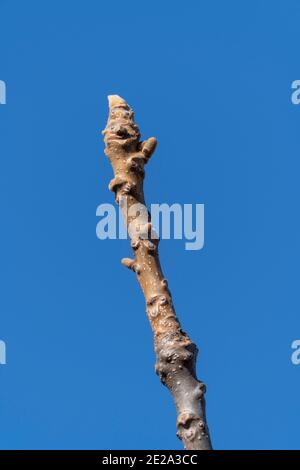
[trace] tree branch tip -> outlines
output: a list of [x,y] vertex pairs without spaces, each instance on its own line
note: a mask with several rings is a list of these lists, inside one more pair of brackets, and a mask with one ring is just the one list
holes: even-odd
[[116,106],[122,105],[126,105],[126,103],[124,99],[118,95],[108,95],[108,99],[109,107],[110,109]]
[[[156,371],[162,383],[167,386],[174,399],[177,411],[177,434],[187,450],[210,449],[211,445],[205,414],[205,385],[196,378],[196,367],[197,347],[183,330],[176,315],[167,281],[164,277],[160,264],[158,251],[159,237],[152,224],[150,211],[146,220],[141,220],[137,218],[128,218],[125,209],[125,202],[131,206],[137,203],[145,205],[143,182],[145,174],[144,167],[156,149],[157,139],[153,136],[142,142],[140,131],[134,119],[134,111],[120,95],[108,95],[109,114],[107,124],[103,133],[106,146],[105,153],[111,163],[114,175],[109,184],[109,189],[115,193],[115,199],[121,208],[128,230],[130,237],[131,246],[134,251],[133,258],[121,258],[122,265],[134,272],[145,296],[147,314],[154,334],[154,346],[156,357]],[[129,225],[133,222],[135,230],[134,235],[129,229]]]

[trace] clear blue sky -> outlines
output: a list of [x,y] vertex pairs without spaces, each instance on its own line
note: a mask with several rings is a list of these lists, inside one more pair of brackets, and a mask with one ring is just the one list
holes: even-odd
[[158,136],[159,146],[147,169],[145,188],[148,203],[205,203],[205,248],[200,251],[185,251],[183,240],[161,242],[161,258],[182,324],[201,348],[197,371],[207,384],[207,414],[215,448],[299,448],[300,368],[291,364],[291,341],[300,338],[299,301],[299,196],[299,147],[300,107],[291,104],[291,81],[300,79],[299,50],[300,5],[298,1],[126,1],[0,1],[0,79],[7,83],[7,104],[0,107],[0,153],[1,255],[0,338],[7,343],[7,365],[0,367],[0,448],[20,448],[181,449],[175,434],[175,410],[169,394],[155,375],[152,335],[145,313],[144,300],[133,274],[121,266],[120,259],[131,254],[128,241],[99,241],[95,235],[97,205],[114,201],[107,187],[113,172],[103,153],[101,130],[107,121],[107,94],[118,93],[134,106],[143,137]]

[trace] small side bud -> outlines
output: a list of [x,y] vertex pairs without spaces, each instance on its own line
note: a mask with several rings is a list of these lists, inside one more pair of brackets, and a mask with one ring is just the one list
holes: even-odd
[[130,269],[136,273],[138,275],[140,274],[141,270],[139,265],[133,260],[129,258],[123,258],[121,261],[122,264],[129,269]]
[[123,258],[121,261],[122,265],[128,268],[129,269],[134,270],[134,267],[135,261],[129,258]]
[[154,152],[157,145],[157,139],[153,137],[150,138],[142,143],[142,152],[146,158],[148,160]]

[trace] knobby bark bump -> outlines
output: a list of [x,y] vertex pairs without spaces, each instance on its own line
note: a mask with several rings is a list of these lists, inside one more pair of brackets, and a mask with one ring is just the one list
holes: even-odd
[[146,222],[141,224],[139,215],[135,208],[136,203],[145,206],[143,183],[145,173],[144,168],[156,148],[157,141],[153,136],[144,142],[140,141],[140,131],[134,119],[134,112],[125,101],[117,95],[108,96],[109,104],[109,115],[107,125],[103,133],[106,146],[105,153],[111,163],[114,173],[114,177],[109,185],[109,189],[114,192],[116,201],[121,207],[128,229],[134,256],[133,260],[125,257],[122,261],[123,265],[135,272],[145,298],[147,314],[154,334],[154,345],[156,356],[156,371],[162,383],[168,387],[174,399],[177,413],[177,434],[187,450],[211,450],[211,443],[205,413],[205,384],[196,378],[196,359],[198,351],[197,347],[182,329],[176,315],[167,281],[164,276],[161,268],[158,251],[159,240],[151,223],[151,217],[148,212]]

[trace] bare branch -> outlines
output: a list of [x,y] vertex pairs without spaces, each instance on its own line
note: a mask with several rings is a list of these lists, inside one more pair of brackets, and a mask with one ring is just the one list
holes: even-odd
[[[138,221],[137,217],[126,217],[126,223],[136,225],[136,235],[131,237],[131,244],[135,259],[124,258],[121,263],[135,272],[145,298],[147,314],[154,334],[154,344],[156,356],[156,371],[162,383],[168,387],[174,399],[177,412],[177,435],[183,442],[186,449],[195,450],[211,450],[211,443],[205,415],[205,386],[203,382],[197,380],[195,368],[197,354],[198,350],[196,346],[182,329],[175,312],[170,291],[161,269],[158,253],[158,238],[154,237],[149,214],[148,221],[143,228],[137,227]],[[103,132],[106,146],[105,153],[110,161],[114,172],[114,177],[108,188],[115,193],[116,201],[120,202],[121,198],[125,198],[128,211],[135,203],[145,204],[143,187],[144,167],[156,148],[156,139],[152,137],[144,142],[140,142],[140,131],[134,120],[134,113],[125,101],[117,95],[108,96],[109,104],[109,116],[106,128]]]

